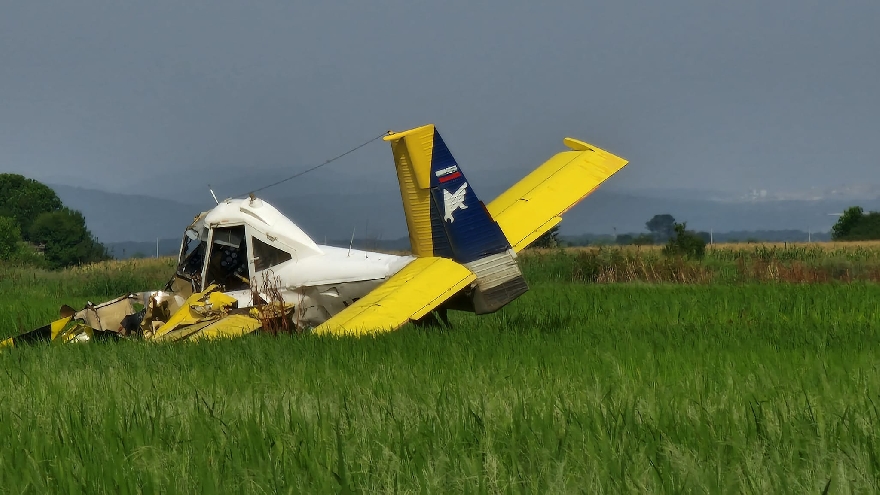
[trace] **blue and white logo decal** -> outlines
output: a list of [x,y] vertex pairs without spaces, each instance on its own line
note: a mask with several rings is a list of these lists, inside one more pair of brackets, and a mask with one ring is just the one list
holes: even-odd
[[453,213],[458,209],[467,209],[467,205],[465,205],[465,196],[467,191],[468,183],[464,182],[456,192],[452,193],[445,189],[443,191],[443,199],[445,212],[444,219],[450,223],[454,222]]

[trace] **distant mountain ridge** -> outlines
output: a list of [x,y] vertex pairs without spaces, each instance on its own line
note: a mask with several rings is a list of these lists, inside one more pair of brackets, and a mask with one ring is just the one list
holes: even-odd
[[[827,232],[837,219],[835,215],[850,206],[859,205],[867,211],[880,210],[880,199],[854,201],[845,199],[815,200],[746,201],[732,202],[693,198],[679,192],[677,197],[641,196],[625,192],[599,189],[566,214],[561,225],[561,232],[566,235],[644,232],[646,223],[654,214],[669,213],[693,229],[720,232],[724,231],[791,230]],[[340,193],[315,191],[294,196],[287,190],[270,190],[261,196],[287,215],[317,242],[324,243],[328,239],[352,239],[393,240],[408,236],[398,189],[371,185],[363,190]],[[143,189],[133,194],[110,192],[59,185],[51,185],[65,204],[82,212],[92,233],[103,243],[117,243],[129,241],[152,242],[154,253],[156,239],[180,239],[185,228],[197,214],[213,207],[214,203],[208,192],[187,195],[178,200],[153,198]],[[497,192],[480,189],[479,194],[488,203]]]
[[63,185],[49,184],[56,192],[64,204],[83,213],[88,227],[94,236],[103,242],[140,241],[154,241],[158,238],[180,237],[184,229],[200,211],[211,207],[208,203],[200,205],[162,199],[140,194],[123,194]]

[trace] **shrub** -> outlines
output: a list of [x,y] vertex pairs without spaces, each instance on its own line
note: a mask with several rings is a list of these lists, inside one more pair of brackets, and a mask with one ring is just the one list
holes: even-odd
[[705,254],[706,242],[703,238],[694,232],[686,230],[686,223],[674,223],[674,234],[668,241],[666,245],[663,249],[663,253],[668,256],[681,256],[696,259],[702,259]]

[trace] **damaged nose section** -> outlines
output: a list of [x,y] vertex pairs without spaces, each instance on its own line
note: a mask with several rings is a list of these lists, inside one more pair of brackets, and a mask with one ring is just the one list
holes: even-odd
[[71,306],[64,304],[59,310],[60,318],[48,324],[26,333],[5,340],[0,343],[0,348],[33,344],[43,342],[59,343],[82,342],[93,340],[117,340],[123,336],[127,336],[131,327],[131,321],[138,319],[139,314],[135,307],[139,299],[137,294],[130,294],[96,305],[90,302],[81,310],[77,312]]
[[47,342],[54,344],[122,339],[128,337],[160,342],[237,337],[263,329],[273,332],[299,330],[294,304],[286,304],[279,299],[248,308],[239,308],[237,299],[222,292],[219,285],[213,284],[203,291],[191,294],[184,300],[181,295],[161,291],[149,293],[131,294],[96,305],[89,303],[78,312],[66,304],[60,309],[61,318],[34,330],[0,342],[0,349]]
[[222,292],[219,285],[211,285],[204,291],[191,295],[182,306],[164,323],[158,326],[154,332],[143,334],[146,339],[161,342],[239,337],[263,329],[289,329],[295,327],[292,319],[295,310],[294,305],[277,301],[246,308],[239,308],[237,299]]

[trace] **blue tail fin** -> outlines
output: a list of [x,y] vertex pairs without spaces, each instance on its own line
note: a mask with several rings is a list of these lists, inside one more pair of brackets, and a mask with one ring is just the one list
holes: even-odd
[[481,313],[494,311],[526,291],[527,287],[516,264],[511,245],[500,227],[479,199],[437,130],[432,124],[390,135],[384,139],[391,141],[413,253],[418,256],[435,256],[449,258],[466,266],[477,275],[477,287],[471,295],[471,310]]
[[487,256],[507,251],[511,247],[498,224],[492,219],[483,203],[478,197],[437,130],[435,128],[434,133],[430,175],[431,185],[431,219],[432,229],[437,233],[441,230],[448,241],[451,258],[460,263],[469,263]]
[[413,253],[418,256],[436,256],[449,258],[461,263],[467,263],[488,255],[510,250],[510,244],[499,226],[492,218],[485,206],[478,198],[439,133],[432,124],[390,135],[384,139],[391,141]]

